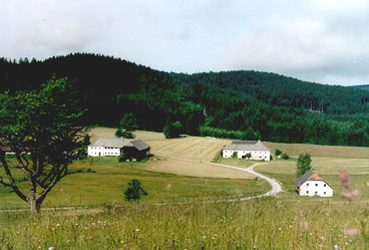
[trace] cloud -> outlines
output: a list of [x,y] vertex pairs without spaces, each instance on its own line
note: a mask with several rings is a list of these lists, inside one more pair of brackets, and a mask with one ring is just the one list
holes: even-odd
[[262,0],[258,1],[224,0],[180,0],[176,1],[162,0],[112,0],[108,2],[96,0],[68,0],[62,1],[14,0],[4,2],[0,11],[0,31],[6,39],[0,39],[0,55],[8,58],[33,57],[40,59],[55,55],[61,55],[73,52],[87,52],[100,53],[122,58],[160,70],[182,72],[218,71],[236,69],[270,71],[311,81],[348,84],[369,82],[367,70],[369,63],[369,2],[362,0],[308,0],[304,1],[286,0]]
[[346,29],[337,26],[336,16],[330,17],[325,16],[323,10],[318,14],[312,9],[301,16],[288,16],[276,15],[254,21],[249,28],[245,30],[230,43],[227,57],[227,61],[232,67],[276,72],[289,75],[308,80],[320,82],[334,80],[341,82],[329,82],[342,84],[347,83],[354,83],[353,80],[357,80],[358,76],[368,79],[369,75],[365,69],[369,66],[369,50],[366,45],[369,41],[369,33],[363,33],[357,30],[367,29],[362,22],[356,22],[353,6],[350,13],[344,12],[345,7],[341,6],[340,8],[336,7],[337,11],[346,13]]

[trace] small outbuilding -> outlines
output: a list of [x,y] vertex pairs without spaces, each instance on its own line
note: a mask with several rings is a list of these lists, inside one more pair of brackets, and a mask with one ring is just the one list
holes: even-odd
[[296,188],[296,192],[301,196],[307,196],[328,197],[332,197],[333,195],[333,188],[324,180],[317,174],[315,173],[311,170],[309,170],[303,175],[297,179],[294,183]]
[[237,154],[237,158],[244,159],[261,160],[270,161],[270,149],[266,146],[259,140],[257,141],[232,141],[232,143],[227,145],[223,148],[222,155],[223,153],[223,158],[229,158],[233,157],[234,154]]
[[88,146],[88,156],[96,157],[109,156],[118,156],[124,152],[130,152],[135,158],[139,160],[144,158],[150,155],[150,146],[138,139],[114,138],[99,138]]

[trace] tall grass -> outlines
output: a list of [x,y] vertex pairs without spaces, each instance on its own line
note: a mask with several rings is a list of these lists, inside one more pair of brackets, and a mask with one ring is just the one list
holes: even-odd
[[[26,213],[10,213],[0,214],[1,226],[0,230],[1,240],[1,249],[47,249],[52,246],[56,249],[334,249],[335,244],[342,249],[364,249],[365,243],[363,237],[359,236],[352,238],[344,235],[343,230],[345,226],[361,227],[361,222],[367,222],[369,211],[358,204],[349,204],[343,201],[337,202],[326,200],[311,203],[309,199],[301,199],[292,202],[287,199],[265,198],[245,202],[181,205],[155,206],[151,205],[129,206],[122,208],[113,207],[100,213],[90,213],[79,214],[78,211],[44,213],[39,217],[31,217]],[[368,225],[364,224],[364,230],[369,230]]]

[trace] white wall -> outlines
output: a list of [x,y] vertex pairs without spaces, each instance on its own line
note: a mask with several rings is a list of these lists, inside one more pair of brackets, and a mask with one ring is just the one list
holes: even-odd
[[300,196],[314,196],[329,197],[333,196],[333,190],[326,182],[322,181],[307,181],[301,185],[299,191]]
[[237,152],[237,157],[241,159],[242,159],[243,155],[244,157],[247,153],[251,153],[251,159],[256,160],[261,160],[270,161],[270,151],[241,151],[227,150],[223,150],[223,158],[230,158],[232,157],[234,152]]
[[89,146],[88,149],[88,156],[98,157],[101,156],[119,156],[120,154],[120,148],[106,147],[97,147]]

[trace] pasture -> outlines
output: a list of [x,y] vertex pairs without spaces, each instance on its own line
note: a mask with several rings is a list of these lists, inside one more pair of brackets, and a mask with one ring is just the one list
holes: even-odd
[[[369,198],[369,183],[368,179],[369,163],[369,149],[354,147],[326,147],[310,145],[295,145],[267,143],[273,154],[276,147],[292,156],[289,160],[276,159],[270,162],[259,162],[256,171],[275,178],[282,184],[283,192],[274,197],[267,197],[239,202],[215,202],[213,201],[250,196],[267,192],[270,188],[266,182],[234,170],[217,168],[205,162],[215,161],[222,147],[231,141],[212,138],[190,137],[166,140],[161,133],[137,131],[136,136],[149,144],[155,156],[154,160],[134,164],[134,170],[130,170],[130,163],[118,163],[116,157],[92,158],[73,163],[70,170],[74,173],[64,178],[50,194],[43,205],[47,207],[61,207],[78,206],[84,209],[44,211],[40,216],[33,217],[27,212],[0,212],[0,222],[3,226],[0,230],[0,249],[90,249],[355,249],[368,249],[369,243]],[[334,198],[320,198],[298,197],[294,191],[293,183],[296,179],[296,160],[299,153],[311,153],[313,169],[327,181],[334,189]],[[144,189],[150,194],[137,205],[124,201],[123,193],[128,181],[134,177],[142,181]],[[359,188],[362,197],[357,201],[349,202],[340,198],[340,192],[347,191],[341,187],[339,174],[342,169],[346,169],[350,173],[352,188]],[[22,202],[6,189],[0,188],[0,205],[2,209],[26,207],[26,203]],[[234,159],[218,159],[219,163],[241,167],[247,167],[256,162]],[[115,129],[96,128],[91,131],[95,138],[101,136],[107,137],[113,136]]]

